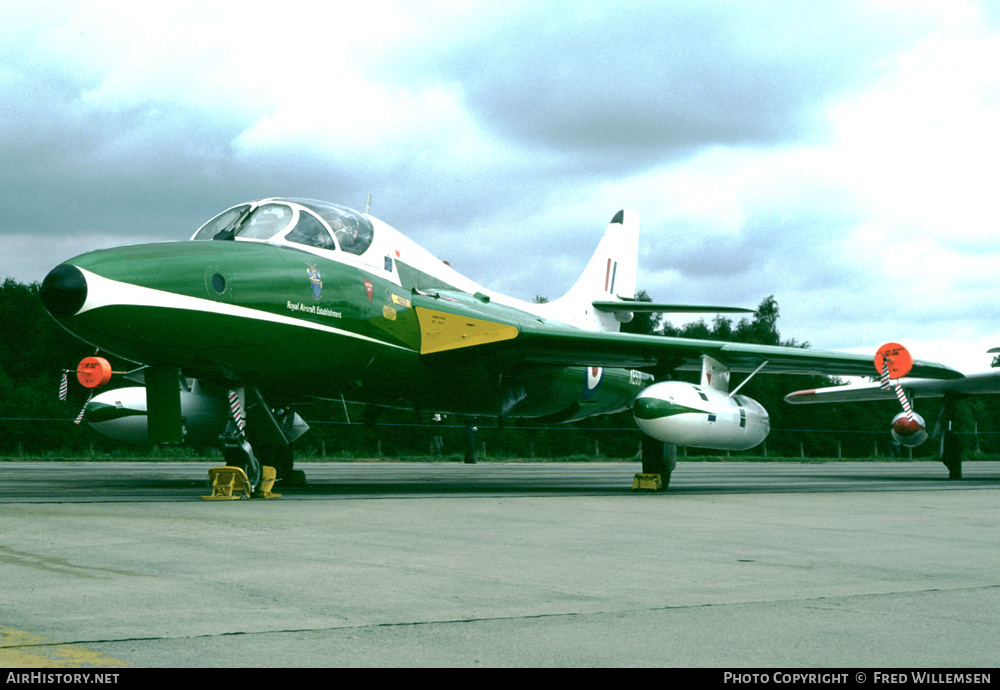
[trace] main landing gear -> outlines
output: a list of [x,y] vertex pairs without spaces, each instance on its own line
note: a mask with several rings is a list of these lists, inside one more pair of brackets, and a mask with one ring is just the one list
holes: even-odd
[[[271,410],[258,390],[249,388],[244,391],[231,391],[229,396],[234,418],[229,421],[225,432],[220,438],[226,467],[210,470],[213,492],[213,498],[277,497],[270,491],[277,480],[288,484],[305,484],[304,472],[294,470],[294,458],[292,442],[309,428],[296,413],[285,410]],[[246,408],[246,418],[242,415]]]
[[957,435],[952,429],[952,419],[955,406],[958,400],[956,397],[950,396],[945,399],[935,428],[934,437],[940,436],[940,452],[941,460],[949,472],[949,479],[957,480],[962,478],[962,446]]
[[210,487],[213,495],[202,497],[207,500],[243,500],[251,498],[275,498],[281,496],[272,492],[276,477],[276,469],[268,465],[262,465],[258,460],[253,449],[237,425],[231,422],[222,438],[223,442],[223,454],[227,466],[212,468],[209,472]]
[[263,469],[245,435],[231,421],[223,438],[223,455],[227,467],[233,467],[241,469],[246,477],[251,492],[257,489],[262,477]]
[[464,463],[469,464],[476,464],[475,458],[478,429],[477,422],[477,418],[473,417],[465,417],[461,419],[464,425],[466,438],[466,446],[464,458]]
[[633,489],[658,491],[665,490],[669,485],[671,474],[676,465],[676,445],[663,443],[650,437],[644,437],[642,441],[641,453],[642,463],[642,473],[634,476]]

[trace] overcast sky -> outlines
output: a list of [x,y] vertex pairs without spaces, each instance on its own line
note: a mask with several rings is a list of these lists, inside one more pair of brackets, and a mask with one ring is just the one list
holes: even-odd
[[870,351],[889,339],[906,343],[917,357],[946,362],[968,372],[988,368],[987,348],[1000,345],[1000,226],[1000,14],[994,3],[947,0],[656,2],[453,1],[275,2],[0,2],[0,277],[39,282],[53,266],[81,252],[119,244],[187,238],[205,220],[237,202],[270,196],[314,197],[363,209],[368,192],[374,197],[372,212],[485,286],[522,298],[557,297],[570,287],[618,209],[633,208],[641,217],[639,285],[658,301],[731,304],[752,307],[772,293],[780,304],[780,334],[818,348]]

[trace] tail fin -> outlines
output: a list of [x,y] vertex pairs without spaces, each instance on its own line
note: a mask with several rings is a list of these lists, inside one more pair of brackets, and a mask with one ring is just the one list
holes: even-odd
[[639,217],[635,211],[623,210],[617,213],[611,221],[595,252],[578,280],[564,296],[544,306],[547,316],[585,329],[612,332],[620,331],[620,323],[612,313],[598,311],[593,307],[593,302],[635,298],[638,251]]

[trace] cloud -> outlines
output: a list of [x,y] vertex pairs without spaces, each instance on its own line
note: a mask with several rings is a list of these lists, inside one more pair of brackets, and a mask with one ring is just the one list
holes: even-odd
[[439,58],[443,74],[464,84],[471,106],[485,125],[509,140],[587,154],[588,163],[598,159],[617,169],[669,160],[704,145],[769,145],[812,136],[822,125],[824,104],[840,93],[870,78],[880,61],[914,39],[911,32],[900,29],[898,12],[874,12],[867,4],[843,3],[832,6],[793,2],[741,4],[711,3],[573,3],[520,4],[513,13],[508,4],[468,31],[463,42]]
[[844,156],[865,163],[854,166],[858,188],[868,190],[870,208],[878,210],[905,235],[907,231],[921,233],[945,231],[949,238],[993,244],[995,224],[982,225],[992,214],[992,197],[1000,178],[994,163],[1000,155],[1000,133],[994,125],[1000,117],[1000,71],[989,66],[1000,64],[1000,37],[994,32],[981,31],[941,32],[898,59],[898,69],[851,101],[833,107],[831,114]]
[[782,307],[782,333],[827,348],[855,345],[859,329],[906,331],[929,340],[939,329],[995,331],[993,271],[1000,243],[992,201],[997,182],[1000,37],[997,11],[985,3],[845,2],[826,4],[791,2],[429,2],[303,3],[292,0],[276,11],[273,4],[2,3],[0,88],[8,95],[0,115],[0,224],[7,275],[35,281],[62,258],[102,245],[187,237],[200,223],[235,202],[272,195],[311,196],[361,207],[371,192],[376,214],[483,284],[522,297],[556,297],[573,283],[615,211],[632,207],[643,218],[639,285],[658,299],[755,305],[772,293]]

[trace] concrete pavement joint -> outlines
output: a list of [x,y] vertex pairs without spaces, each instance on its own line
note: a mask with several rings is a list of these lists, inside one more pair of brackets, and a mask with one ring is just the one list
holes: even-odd
[[[208,639],[234,636],[273,635],[343,631],[385,628],[396,628],[526,620],[535,620],[644,613],[660,611],[676,611],[788,603],[795,604],[805,604],[809,602],[842,601],[864,598],[958,592],[981,592],[1000,589],[1000,584],[971,587],[960,587],[948,589],[935,588],[920,590],[909,590],[815,597],[800,599],[768,599],[735,602],[656,606],[645,608],[576,612],[529,614],[524,615],[378,623],[270,630],[244,631],[234,631],[197,635],[168,637],[164,636],[132,637],[67,641],[53,641],[6,645],[0,645],[0,650],[9,649],[104,644],[134,642]],[[807,605],[803,607],[821,610],[831,610],[827,606]],[[840,612],[851,612],[851,609],[835,609]]]

